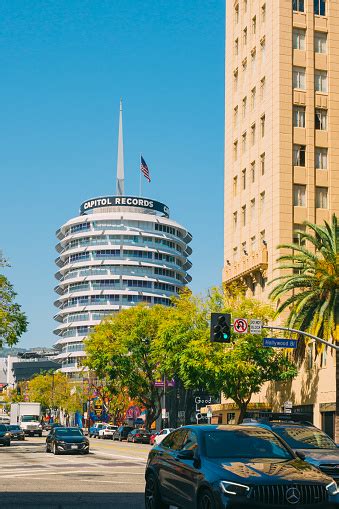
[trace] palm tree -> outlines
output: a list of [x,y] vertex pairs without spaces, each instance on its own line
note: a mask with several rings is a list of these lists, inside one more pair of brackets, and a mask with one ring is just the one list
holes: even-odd
[[[277,283],[269,295],[273,300],[278,301],[277,312],[279,314],[288,309],[287,326],[293,328],[305,331],[327,340],[335,342],[339,340],[339,230],[337,216],[333,214],[331,223],[326,222],[321,226],[305,221],[305,231],[298,231],[300,244],[284,244],[277,247],[289,250],[288,254],[284,254],[277,259],[280,264],[277,269],[285,272],[270,283]],[[335,435],[339,441],[339,355],[337,350],[336,359],[336,414]],[[308,242],[309,249],[305,244]]]

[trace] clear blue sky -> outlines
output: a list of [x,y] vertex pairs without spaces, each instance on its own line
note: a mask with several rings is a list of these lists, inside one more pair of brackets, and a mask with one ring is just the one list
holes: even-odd
[[0,247],[12,266],[5,271],[18,293],[17,299],[29,317],[29,330],[20,341],[19,346],[51,345],[54,341],[53,330],[56,242],[55,232],[60,225],[77,214],[80,203],[90,197],[115,193],[115,183],[119,98],[124,100],[124,126],[126,194],[138,194],[140,151],[148,163],[152,178],[151,184],[144,183],[143,194],[169,204],[172,218],[187,226],[193,235],[192,290],[203,293],[208,287],[220,283],[223,257],[223,155],[224,81],[224,0],[2,0],[0,8],[0,64],[1,68],[0,107],[0,208],[1,214]]

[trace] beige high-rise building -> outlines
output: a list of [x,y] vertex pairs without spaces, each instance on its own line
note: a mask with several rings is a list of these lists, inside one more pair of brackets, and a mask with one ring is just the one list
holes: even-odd
[[[225,230],[223,282],[228,283],[241,280],[247,285],[249,294],[261,299],[267,298],[271,288],[267,283],[279,274],[274,270],[279,253],[278,244],[299,241],[294,231],[303,228],[302,223],[306,220],[319,223],[330,219],[333,212],[339,213],[339,2],[335,0],[228,0],[226,12],[226,99],[225,148]],[[321,425],[321,408],[333,411],[335,381],[332,355],[328,352],[328,360],[322,365],[317,360],[317,394],[303,399],[301,392],[303,381],[300,376],[294,384],[295,405],[313,405],[316,423]]]

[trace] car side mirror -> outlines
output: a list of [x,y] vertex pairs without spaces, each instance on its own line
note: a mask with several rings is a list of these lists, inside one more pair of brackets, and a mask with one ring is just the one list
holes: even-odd
[[305,460],[306,456],[302,451],[298,451],[298,450],[295,452],[298,458],[302,460]]
[[195,457],[194,451],[192,450],[182,450],[177,454],[177,458],[180,459],[189,460],[193,460]]

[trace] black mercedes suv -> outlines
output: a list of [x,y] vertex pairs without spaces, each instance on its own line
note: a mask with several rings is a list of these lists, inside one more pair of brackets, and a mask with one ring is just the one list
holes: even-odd
[[203,426],[185,426],[171,433],[150,451],[146,468],[145,509],[164,509],[172,505],[184,509],[232,509],[248,507],[252,509],[275,508],[283,509],[287,508],[320,509],[339,507],[339,494],[336,483],[333,479],[298,457],[279,437],[269,430],[261,427],[241,426],[207,425]]

